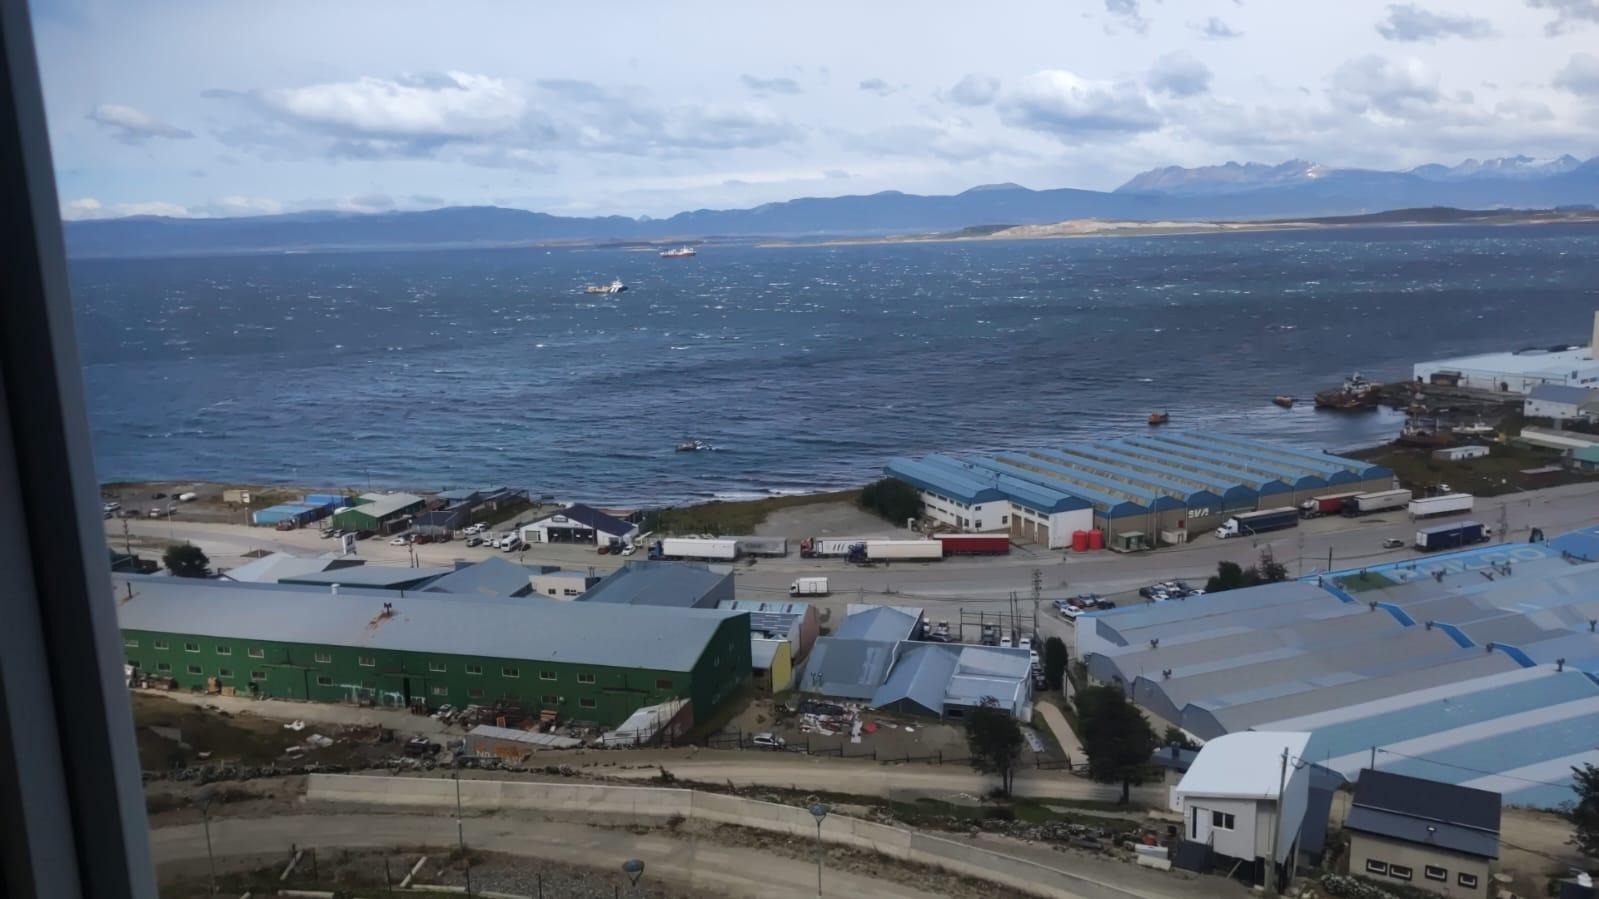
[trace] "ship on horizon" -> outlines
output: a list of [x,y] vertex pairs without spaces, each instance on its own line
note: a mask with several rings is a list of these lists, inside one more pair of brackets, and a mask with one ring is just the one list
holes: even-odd
[[693,247],[684,245],[680,247],[668,249],[660,252],[659,255],[662,258],[683,258],[696,256],[697,252]]
[[627,290],[626,285],[619,279],[614,279],[608,285],[602,284],[586,286],[584,290],[585,294],[598,294],[613,295],[618,294]]

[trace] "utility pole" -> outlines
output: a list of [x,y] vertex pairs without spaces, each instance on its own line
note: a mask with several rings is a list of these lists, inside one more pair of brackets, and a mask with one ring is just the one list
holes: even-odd
[[1035,640],[1038,634],[1038,617],[1042,584],[1042,574],[1040,569],[1034,568],[1032,572],[1032,592],[1033,596],[1032,623],[1032,635]]
[[1276,799],[1276,807],[1274,815],[1274,825],[1270,840],[1271,852],[1268,862],[1268,875],[1271,879],[1270,890],[1273,894],[1281,895],[1281,882],[1276,869],[1277,862],[1276,858],[1280,834],[1283,828],[1283,810],[1287,768],[1289,761],[1289,752],[1286,746],[1282,754],[1280,765],[1279,789]]
[[124,532],[125,544],[125,553],[131,556],[131,534],[128,519],[123,516],[122,523],[122,528]]
[[1502,503],[1499,508],[1499,517],[1498,542],[1503,543],[1506,539],[1508,528],[1508,503]]

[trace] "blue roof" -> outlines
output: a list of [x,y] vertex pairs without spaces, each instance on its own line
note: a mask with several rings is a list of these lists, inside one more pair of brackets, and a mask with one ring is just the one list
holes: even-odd
[[1209,434],[1211,440],[1218,442],[1243,447],[1267,457],[1303,460],[1321,470],[1334,471],[1340,469],[1356,475],[1361,479],[1371,479],[1392,476],[1392,470],[1366,461],[1295,447],[1257,441],[1228,434]]
[[941,644],[916,644],[904,650],[891,669],[888,679],[873,695],[871,705],[876,708],[893,705],[909,700],[930,714],[941,715],[948,686],[957,666],[959,651]]
[[980,479],[969,472],[951,471],[942,466],[931,465],[926,462],[902,457],[897,457],[890,460],[884,468],[886,474],[917,487],[949,496],[958,501],[970,504],[977,504],[1004,500],[1008,498],[994,483]]
[[1282,481],[1297,490],[1326,487],[1326,478],[1308,474],[1303,467],[1282,465],[1258,459],[1237,451],[1207,446],[1179,436],[1141,437],[1127,438],[1130,443],[1176,455],[1187,456],[1252,475],[1261,479]]
[[948,493],[936,485],[981,485],[994,493],[980,495],[988,498],[972,500],[957,496],[961,501],[970,503],[1006,500],[1044,514],[1087,508],[1092,504],[1076,495],[1049,488],[1032,481],[1001,473],[941,454],[933,454],[920,461],[894,459],[884,470],[891,475],[923,488]]
[[1192,507],[1210,507],[1221,503],[1221,497],[1210,489],[1196,488],[1169,478],[1135,470],[1128,466],[1087,459],[1051,450],[1029,451],[1027,455],[1053,464],[1077,470],[1084,470],[1119,482],[1126,481],[1138,486],[1152,488],[1157,492],[1177,499]]
[[1057,454],[1063,456],[1076,456],[1101,462],[1125,471],[1145,471],[1155,473],[1174,483],[1191,485],[1195,490],[1209,490],[1220,496],[1227,508],[1255,504],[1258,494],[1256,490],[1239,482],[1236,478],[1219,478],[1204,472],[1188,470],[1138,457],[1130,453],[1118,451],[1114,444],[1094,445],[1068,444]]
[[1144,445],[1128,439],[1106,443],[1106,447],[1117,450],[1137,459],[1157,461],[1161,464],[1187,471],[1201,472],[1225,481],[1236,482],[1256,491],[1259,496],[1266,496],[1292,491],[1291,487],[1281,480],[1271,476],[1262,477],[1259,473],[1241,473],[1238,469],[1189,455],[1176,454],[1166,447]]
[[727,570],[716,570],[705,564],[688,562],[644,561],[629,560],[620,568],[607,575],[577,598],[579,602],[636,605],[669,606],[683,608],[701,608],[714,607],[723,599],[731,598],[733,594],[733,575]]
[[[1548,761],[1593,752],[1595,745],[1594,735],[1599,733],[1599,713],[1552,720],[1452,746],[1428,750],[1423,758],[1414,758],[1379,752],[1378,766],[1381,770],[1455,784],[1474,780],[1489,772],[1506,772]],[[1552,783],[1570,783],[1571,775],[1568,769],[1563,776],[1552,776],[1547,779]],[[1576,795],[1567,787],[1563,792],[1562,801],[1574,801]]]
[[796,685],[802,691],[834,697],[870,700],[884,681],[894,657],[897,641],[879,641],[820,636],[814,643],[804,670]]
[[914,630],[921,616],[890,606],[877,606],[870,609],[849,615],[839,625],[832,636],[837,639],[850,639],[880,641],[896,641],[905,640],[915,636]]
[[[1147,513],[1147,507],[1139,503],[1128,501],[1121,497],[1080,484],[1071,484],[1072,494],[1110,517]],[[993,459],[977,457],[969,460],[970,464],[1021,482],[1037,485],[1041,489],[1059,490],[1067,486],[1038,473]]]
[[1182,508],[1182,503],[1163,493],[1156,492],[1109,478],[1076,470],[1035,456],[1016,453],[1007,453],[996,457],[996,461],[1031,472],[1042,477],[1049,483],[1060,483],[1069,489],[1081,486],[1098,491],[1103,494],[1137,503],[1147,508],[1163,509]]
[[424,589],[424,593],[467,594],[486,596],[525,596],[532,591],[531,575],[545,573],[548,569],[544,566],[527,567],[498,557],[491,557],[480,562],[462,567],[431,582]]

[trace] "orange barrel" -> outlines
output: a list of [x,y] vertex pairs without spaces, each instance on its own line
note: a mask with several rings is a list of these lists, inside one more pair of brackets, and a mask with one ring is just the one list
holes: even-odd
[[1102,530],[1096,528],[1088,532],[1089,540],[1089,548],[1093,550],[1104,550],[1104,535]]
[[1078,530],[1073,532],[1072,543],[1072,548],[1074,552],[1084,552],[1088,550],[1089,546],[1089,537],[1087,532],[1082,530]]

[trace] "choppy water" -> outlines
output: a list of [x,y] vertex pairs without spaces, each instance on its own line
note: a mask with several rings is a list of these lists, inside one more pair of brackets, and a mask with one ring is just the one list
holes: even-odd
[[[100,476],[426,486],[509,484],[566,497],[612,502],[658,501],[857,485],[893,455],[1028,447],[1142,431],[1151,409],[1170,409],[1174,429],[1193,425],[1337,448],[1381,441],[1398,428],[1391,415],[1349,417],[1270,405],[1277,392],[1307,397],[1356,368],[1372,376],[1405,377],[1412,362],[1445,354],[1586,339],[1599,298],[1599,229],[1545,227],[1417,228],[1309,233],[783,249],[713,247],[686,261],[618,249],[494,250],[74,262],[72,274]],[[583,296],[581,286],[618,276],[631,287],[617,298]],[[688,435],[717,444],[717,453],[674,453]]]

